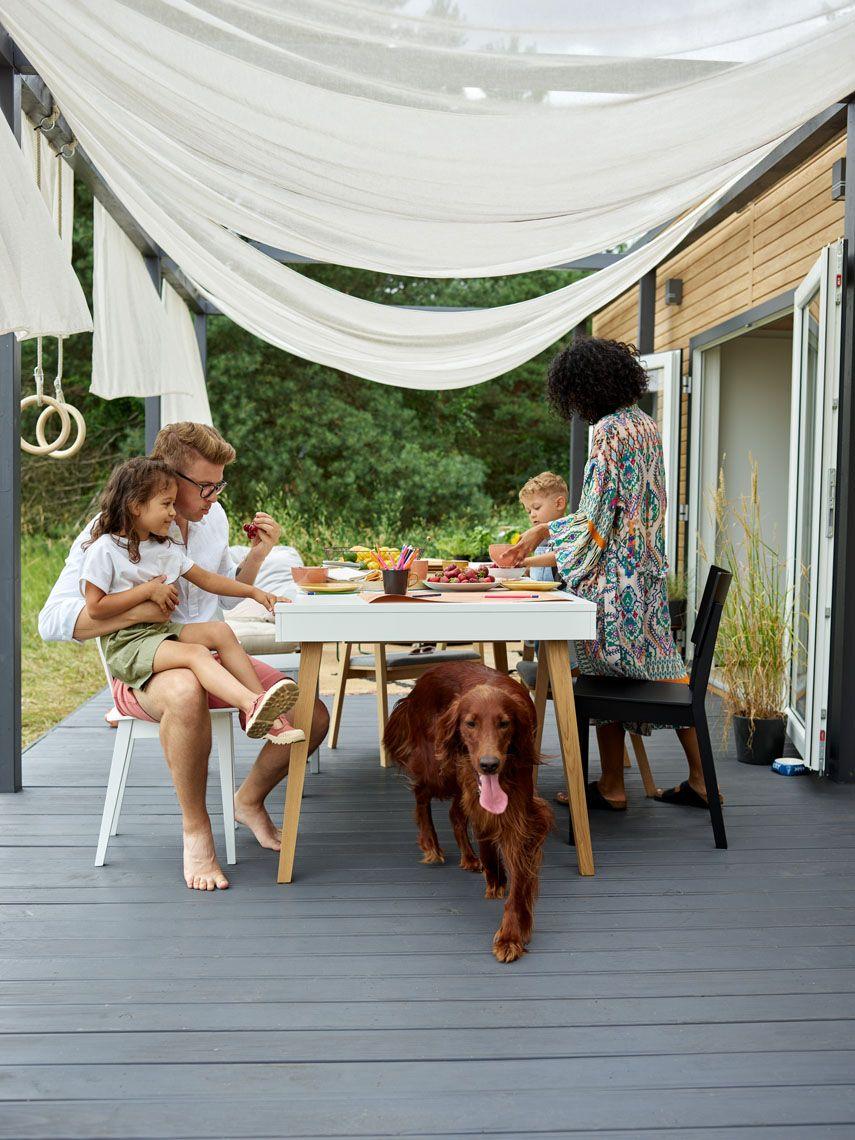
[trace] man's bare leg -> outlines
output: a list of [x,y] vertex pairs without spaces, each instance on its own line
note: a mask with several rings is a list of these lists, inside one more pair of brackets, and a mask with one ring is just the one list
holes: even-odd
[[[281,847],[281,831],[273,822],[264,804],[265,798],[288,774],[291,746],[268,743],[261,750],[254,765],[235,795],[235,819],[251,830],[262,847],[278,851]],[[329,726],[329,713],[323,702],[316,699],[310,736],[309,755],[318,748],[326,736]]]
[[217,860],[211,825],[205,802],[209,754],[211,749],[211,725],[206,694],[192,672],[183,668],[155,675],[144,690],[136,692],[139,703],[149,716],[160,722],[160,739],[173,781],[182,815],[184,854],[184,877],[188,888],[203,890],[226,889],[229,884]]

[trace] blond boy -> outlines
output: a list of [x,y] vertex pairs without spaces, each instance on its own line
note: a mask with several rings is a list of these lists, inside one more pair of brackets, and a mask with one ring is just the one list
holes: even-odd
[[[564,478],[550,471],[545,471],[527,481],[519,493],[519,498],[533,525],[546,523],[562,518],[567,514],[568,488]],[[555,576],[551,568],[556,566],[556,557],[548,542],[538,546],[532,555],[524,559],[522,564],[529,569],[529,575],[533,580],[550,581],[555,580]]]

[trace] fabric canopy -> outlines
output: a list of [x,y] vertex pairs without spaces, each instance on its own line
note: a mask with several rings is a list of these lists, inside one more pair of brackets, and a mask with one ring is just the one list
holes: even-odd
[[35,184],[34,169],[22,153],[6,121],[0,117],[0,334],[14,332],[22,339],[35,336],[62,336],[92,328],[92,322],[83,292],[67,258],[45,203]]
[[[182,299],[165,283],[162,296],[151,277],[141,254],[97,199],[94,208],[94,243],[93,288],[94,327],[91,392],[107,400],[123,396],[148,397],[179,393],[189,396],[198,392],[200,378],[204,390],[204,379],[191,317]],[[189,323],[193,350],[189,352],[183,322]]]
[[74,205],[74,172],[68,163],[62,160],[50,146],[43,133],[24,116],[21,125],[21,149],[33,172],[32,176],[47,206],[61,240],[66,257],[70,261],[72,256]]
[[383,0],[114,0],[0,0],[0,16],[47,82],[88,147],[94,134],[119,165],[163,204],[174,204],[246,237],[335,263],[412,275],[442,277],[508,274],[554,265],[609,247],[678,215],[758,157],[761,149],[855,88],[855,9],[847,0],[783,0],[751,6],[735,0],[571,1],[529,0],[501,19],[481,0],[460,0],[439,10],[425,0],[394,6]]
[[[704,210],[695,204],[761,159],[782,135],[855,88],[855,5],[837,0],[785,0],[749,7],[725,0],[582,3],[533,0],[503,20],[478,0],[437,8],[421,0],[393,8],[384,0],[131,0],[0,0],[0,17],[48,83],[84,146],[124,205],[219,308],[252,332],[293,353],[384,383],[427,388],[457,387],[487,380],[532,357],[666,256]],[[540,268],[603,249],[681,214],[681,220],[618,264],[584,281],[528,302],[479,312],[416,312],[338,294],[269,259],[246,238],[343,264],[412,275],[447,276],[492,275]]]
[[161,421],[163,425],[188,420],[213,426],[201,356],[192,315],[184,301],[168,282],[164,281],[162,289],[165,333],[172,346],[172,365],[180,379],[180,387],[187,391],[171,391],[161,398]]

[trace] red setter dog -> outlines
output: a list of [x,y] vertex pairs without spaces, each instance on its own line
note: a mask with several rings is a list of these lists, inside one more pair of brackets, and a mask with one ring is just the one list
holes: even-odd
[[[493,940],[493,953],[500,962],[511,962],[522,956],[531,937],[543,845],[552,823],[552,811],[534,789],[536,712],[532,700],[519,683],[477,662],[440,665],[421,675],[411,694],[398,703],[390,716],[384,738],[389,755],[408,775],[415,797],[419,847],[424,851],[423,863],[445,862],[431,815],[431,799],[451,800],[450,819],[461,854],[460,867],[485,874],[487,899],[504,897],[511,879],[503,920]],[[469,823],[478,842],[479,858],[470,842]]]

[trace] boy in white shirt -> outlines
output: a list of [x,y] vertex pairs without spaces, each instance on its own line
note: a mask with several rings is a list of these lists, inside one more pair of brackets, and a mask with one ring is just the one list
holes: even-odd
[[[527,481],[519,493],[519,498],[533,525],[547,523],[564,517],[567,513],[567,506],[569,494],[567,484],[562,477],[550,471],[545,471]],[[545,581],[553,581],[557,578],[552,569],[556,564],[556,557],[549,543],[545,542],[538,546],[532,555],[523,560],[522,565],[528,568],[530,577],[534,580]]]

